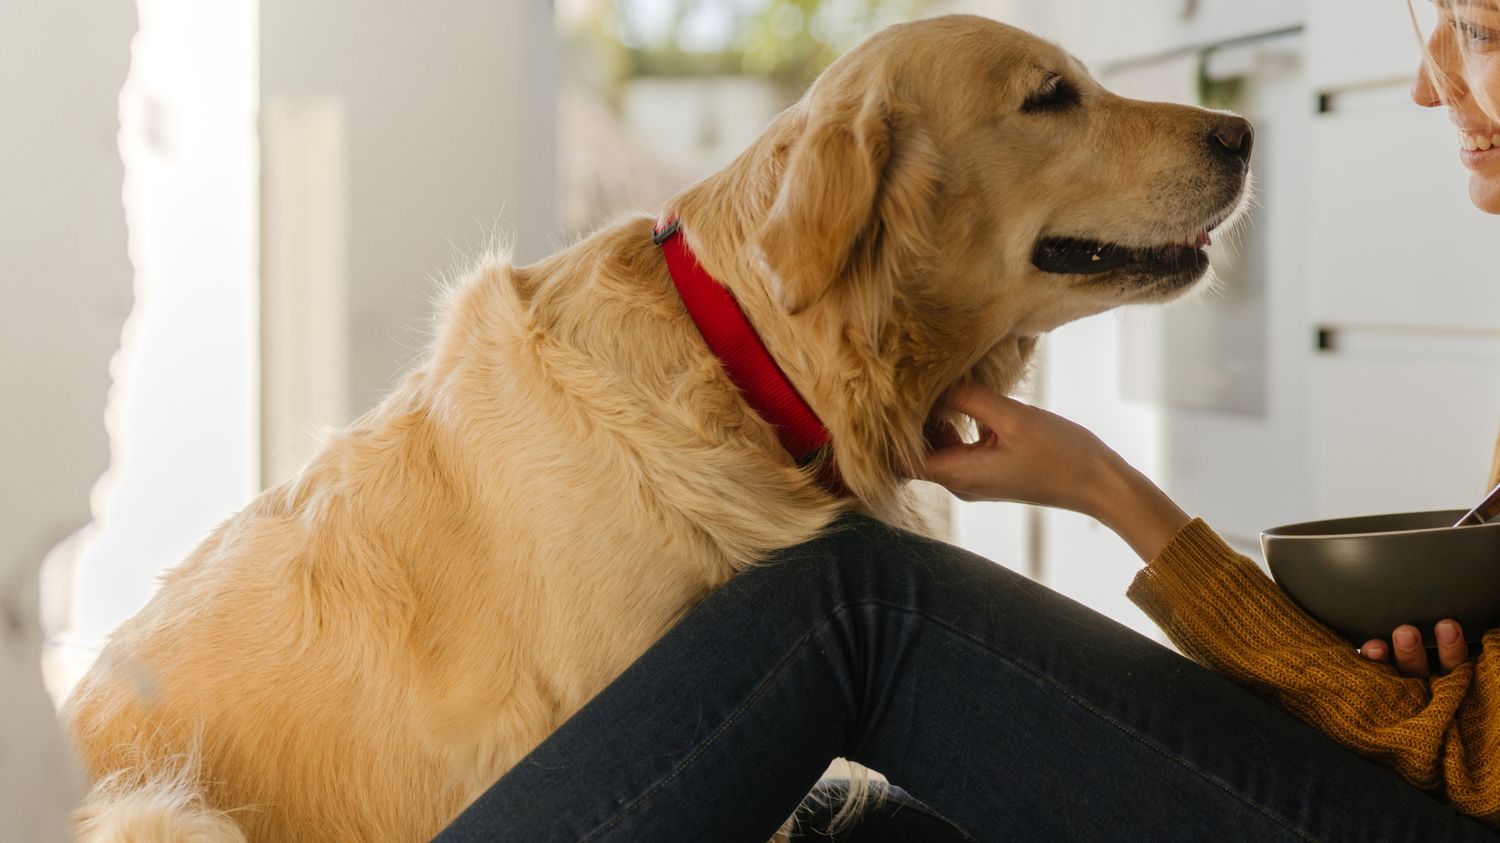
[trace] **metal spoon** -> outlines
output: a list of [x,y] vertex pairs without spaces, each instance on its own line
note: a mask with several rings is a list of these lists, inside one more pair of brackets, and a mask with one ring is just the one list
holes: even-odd
[[1459,520],[1455,523],[1455,527],[1484,524],[1500,516],[1500,484],[1497,484],[1479,504],[1469,511]]

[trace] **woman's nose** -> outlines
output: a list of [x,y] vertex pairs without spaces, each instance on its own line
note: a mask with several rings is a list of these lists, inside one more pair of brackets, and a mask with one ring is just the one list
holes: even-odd
[[1442,100],[1431,80],[1431,68],[1424,62],[1418,69],[1411,91],[1411,97],[1416,104],[1423,107],[1436,107],[1442,105]]
[[1462,97],[1462,72],[1461,61],[1457,61],[1458,47],[1443,36],[1447,28],[1441,26],[1424,47],[1424,59],[1419,67],[1411,91],[1412,100],[1421,107],[1435,107],[1453,103]]

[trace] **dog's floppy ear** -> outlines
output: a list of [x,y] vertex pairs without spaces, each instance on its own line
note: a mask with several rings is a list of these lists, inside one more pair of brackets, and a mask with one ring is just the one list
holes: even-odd
[[871,221],[882,173],[890,156],[889,106],[886,96],[872,92],[860,99],[834,104],[810,100],[808,121],[792,149],[768,218],[750,240],[751,253],[770,284],[775,298],[788,314],[797,314],[821,299],[846,266],[854,243]]

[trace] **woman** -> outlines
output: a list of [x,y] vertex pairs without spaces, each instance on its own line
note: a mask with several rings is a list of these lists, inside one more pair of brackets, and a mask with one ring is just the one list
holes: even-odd
[[[973,388],[957,390],[951,402],[991,431],[977,444],[946,447],[930,455],[925,474],[964,498],[1026,501],[1085,512],[1113,529],[1148,563],[1128,592],[1201,667],[1005,569],[953,548],[850,516],[827,536],[790,550],[721,588],[482,797],[439,840],[766,840],[834,757],[842,755],[880,770],[927,803],[897,797],[874,820],[925,829],[903,839],[990,839],[1035,840],[1495,840],[1500,818],[1500,631],[1487,634],[1482,654],[1470,661],[1458,624],[1444,620],[1433,631],[1439,664],[1429,666],[1418,629],[1406,626],[1356,652],[1290,604],[1267,578],[1087,431],[1047,412]],[[1437,0],[1441,18],[1412,94],[1419,106],[1446,106],[1464,135],[1473,203],[1500,215],[1500,5],[1493,0]]]

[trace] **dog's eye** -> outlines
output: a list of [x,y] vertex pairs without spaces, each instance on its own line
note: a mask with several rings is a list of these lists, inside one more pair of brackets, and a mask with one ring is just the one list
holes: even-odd
[[1023,103],[1021,110],[1025,113],[1043,113],[1068,111],[1080,103],[1080,90],[1056,74],[1049,74],[1042,86]]

